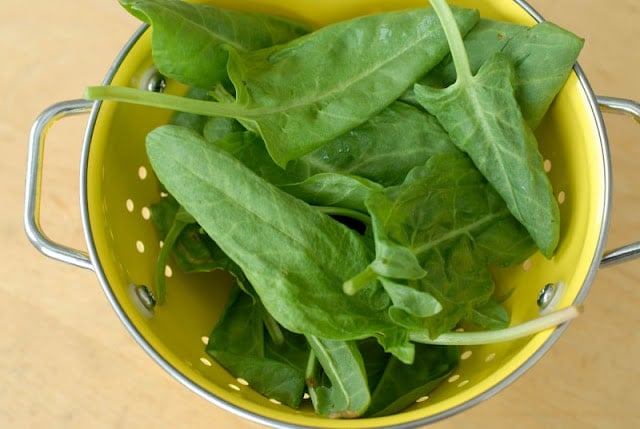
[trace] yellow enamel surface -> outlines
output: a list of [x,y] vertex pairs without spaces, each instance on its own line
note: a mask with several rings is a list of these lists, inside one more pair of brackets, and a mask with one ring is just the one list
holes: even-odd
[[[203,340],[210,332],[221,311],[228,292],[229,279],[221,275],[184,276],[175,268],[168,280],[167,304],[156,309],[153,317],[148,317],[135,306],[131,298],[131,284],[152,285],[159,240],[145,210],[159,198],[160,190],[144,154],[144,137],[148,131],[168,120],[170,113],[162,110],[105,102],[99,111],[91,139],[87,172],[87,198],[89,221],[97,257],[110,293],[136,330],[164,361],[205,391],[234,406],[256,415],[291,424],[332,428],[370,428],[401,424],[434,416],[460,406],[493,388],[524,365],[551,335],[551,331],[541,333],[532,338],[498,345],[463,348],[465,358],[454,376],[431,395],[401,414],[383,418],[352,421],[328,420],[314,415],[309,406],[297,411],[273,403],[231,377],[205,354]],[[525,265],[495,272],[501,292],[514,291],[507,302],[514,324],[537,316],[536,297],[546,283],[564,282],[566,289],[560,307],[574,302],[589,275],[603,229],[607,166],[594,116],[586,94],[576,76],[572,74],[537,133],[543,155],[550,163],[550,175],[556,195],[563,194],[561,240],[556,256],[549,261],[537,254]],[[358,15],[390,9],[423,6],[421,1],[338,0],[281,2],[273,0],[237,1],[218,0],[216,4],[227,7],[280,13],[306,20],[317,26]],[[137,87],[151,64],[148,31],[130,50],[114,76],[113,84]],[[535,22],[519,6],[508,0],[483,1],[456,1],[456,5],[480,8],[482,16],[529,24]],[[180,88],[168,87],[169,92],[180,92]]]

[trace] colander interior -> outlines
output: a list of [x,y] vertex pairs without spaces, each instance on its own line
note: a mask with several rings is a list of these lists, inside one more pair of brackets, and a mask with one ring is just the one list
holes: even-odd
[[[170,263],[165,271],[168,294],[166,303],[150,311],[140,305],[136,289],[140,285],[152,285],[156,261],[161,242],[150,219],[149,207],[160,198],[161,191],[144,151],[145,136],[150,130],[168,121],[171,113],[163,110],[104,101],[94,110],[85,145],[84,162],[86,179],[83,198],[86,209],[85,223],[89,247],[102,286],[128,329],[156,361],[187,386],[217,404],[264,423],[318,427],[374,427],[403,425],[418,421],[424,423],[441,418],[486,398],[510,382],[542,355],[560,332],[546,331],[526,339],[494,345],[462,347],[459,368],[432,394],[421,398],[405,412],[394,416],[354,421],[329,420],[315,415],[309,402],[296,411],[254,392],[245,380],[233,378],[204,352],[206,340],[220,315],[229,292],[230,278],[223,274],[184,275]],[[495,272],[500,294],[513,291],[506,303],[515,324],[536,317],[539,310],[536,302],[540,291],[547,284],[563,284],[563,293],[557,306],[562,307],[582,300],[597,266],[607,226],[609,161],[599,117],[586,82],[578,70],[572,74],[537,132],[545,164],[560,205],[562,223],[560,245],[554,258],[549,261],[537,253],[520,266]],[[357,15],[395,8],[422,6],[422,1],[325,0],[321,5],[308,0],[281,4],[275,0],[237,2],[217,1],[220,6],[281,13],[305,19],[319,25]],[[149,31],[143,31],[134,37],[115,64],[107,80],[113,84],[137,87],[144,85],[152,66]],[[522,6],[510,1],[493,0],[484,2],[454,1],[458,5],[479,8],[482,16],[532,25],[536,21]],[[179,93],[185,89],[170,82],[165,91]]]

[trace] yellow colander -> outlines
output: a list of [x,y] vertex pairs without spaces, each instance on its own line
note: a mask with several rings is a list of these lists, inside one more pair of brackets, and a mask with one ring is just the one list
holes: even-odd
[[[73,100],[52,105],[37,118],[32,129],[28,165],[24,228],[33,244],[45,254],[70,264],[94,270],[107,296],[124,325],[155,362],[188,388],[219,406],[259,423],[277,427],[351,428],[412,427],[425,424],[453,415],[497,393],[534,364],[554,344],[566,325],[518,341],[461,348],[461,362],[455,373],[431,394],[394,416],[353,420],[331,420],[315,415],[310,404],[295,411],[253,391],[243,380],[237,380],[206,355],[204,344],[224,306],[231,282],[227,276],[215,274],[186,275],[169,267],[166,272],[172,297],[162,307],[155,307],[144,285],[152,285],[160,240],[150,219],[149,206],[160,198],[160,188],[147,159],[144,146],[145,135],[157,126],[167,122],[172,112],[127,104]],[[506,303],[514,325],[538,316],[540,311],[582,303],[596,273],[601,265],[622,261],[640,255],[640,242],[604,254],[609,221],[611,172],[607,138],[600,110],[601,106],[640,117],[640,106],[632,101],[595,96],[580,68],[576,66],[537,132],[546,167],[560,205],[562,222],[560,246],[551,261],[536,254],[522,265],[496,273],[499,292],[516,288]],[[90,113],[82,154],[81,177],[81,208],[88,254],[51,241],[39,227],[39,204],[43,146],[48,128],[58,119],[76,113]],[[366,13],[424,5],[424,0],[338,0],[281,2],[277,0],[216,0],[219,6],[290,15],[320,25]],[[160,83],[152,65],[149,30],[143,26],[124,48],[109,71],[104,83],[152,89]],[[479,9],[484,17],[531,25],[543,19],[529,6],[520,0],[457,0],[450,3]],[[182,90],[169,84],[168,93]]]

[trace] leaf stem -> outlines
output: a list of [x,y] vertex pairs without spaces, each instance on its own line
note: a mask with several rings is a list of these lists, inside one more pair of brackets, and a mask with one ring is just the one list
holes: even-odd
[[274,343],[279,346],[285,343],[285,339],[279,324],[277,322],[260,301],[259,301],[262,307],[263,322],[267,331]]
[[184,229],[189,223],[180,220],[176,214],[176,217],[164,240],[157,259],[155,277],[156,304],[161,305],[165,302],[166,292],[166,286],[165,269],[168,257],[172,250],[178,238]]
[[354,295],[365,286],[370,283],[377,279],[378,275],[373,268],[369,265],[362,271],[350,279],[343,283],[343,292],[350,296]]
[[351,209],[333,206],[313,206],[318,209],[325,214],[332,215],[348,217],[361,222],[367,226],[371,226],[371,219],[368,215],[353,209]]
[[436,13],[442,25],[449,45],[455,68],[457,76],[457,81],[463,81],[472,77],[472,73],[463,39],[453,14],[446,0],[430,0],[431,5]]
[[208,116],[218,116],[230,118],[247,118],[251,115],[246,115],[247,111],[236,106],[234,103],[200,100],[169,94],[148,91],[126,87],[108,85],[110,86],[93,86],[86,89],[83,97],[88,100],[106,100],[123,102],[201,115]]
[[415,342],[426,344],[449,345],[474,345],[489,344],[514,340],[532,335],[548,329],[554,328],[578,316],[582,313],[582,306],[570,306],[563,309],[552,312],[540,317],[508,328],[490,331],[474,332],[454,332],[443,334],[435,338],[430,338],[427,331],[414,331],[410,332],[410,339]]

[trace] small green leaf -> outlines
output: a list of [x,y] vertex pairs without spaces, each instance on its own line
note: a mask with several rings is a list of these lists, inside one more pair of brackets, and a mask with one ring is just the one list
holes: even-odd
[[415,360],[412,364],[408,365],[395,358],[390,359],[385,370],[372,395],[371,404],[366,416],[373,417],[379,417],[400,412],[420,398],[430,393],[458,366],[459,354],[457,347],[424,345],[417,343]]
[[441,303],[429,293],[417,290],[406,285],[394,282],[388,279],[382,278],[381,282],[385,290],[389,295],[393,304],[390,310],[396,309],[401,310],[411,315],[418,317],[429,317],[439,313],[442,309]]
[[369,406],[370,396],[364,364],[359,350],[355,342],[334,341],[322,339],[312,336],[306,336],[315,357],[320,364],[324,373],[330,379],[330,385],[320,385],[317,381],[318,376],[315,371],[307,375],[308,390],[317,413],[334,418],[355,418],[361,416]]
[[506,309],[496,300],[492,298],[488,300],[486,304],[474,308],[469,319],[473,324],[481,328],[489,330],[503,329],[509,326],[510,316]]
[[211,334],[206,348],[207,352],[236,377],[240,377],[248,381],[251,387],[268,398],[272,398],[292,407],[298,407],[302,399],[306,382],[304,372],[305,364],[309,354],[309,348],[304,338],[287,332],[282,344],[278,345],[265,333],[264,320],[265,316],[261,305],[252,298],[236,289],[228,301],[223,315]]

